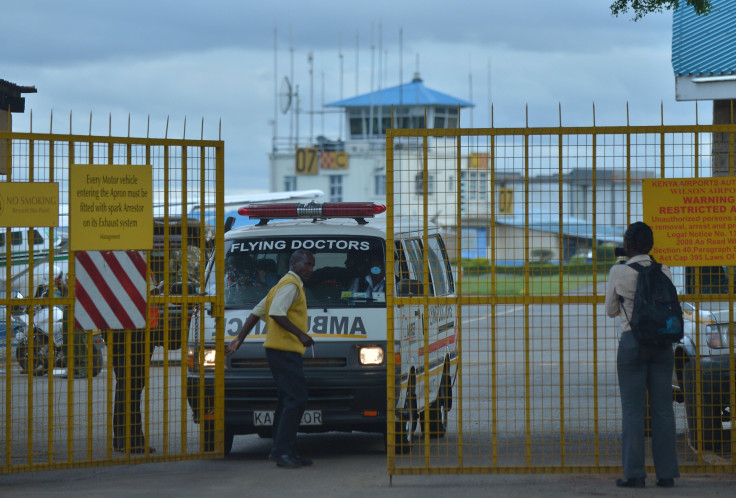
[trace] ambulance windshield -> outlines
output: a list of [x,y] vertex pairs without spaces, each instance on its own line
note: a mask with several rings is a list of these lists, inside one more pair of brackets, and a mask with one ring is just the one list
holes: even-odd
[[294,251],[301,249],[310,251],[315,257],[314,274],[304,283],[308,307],[384,307],[386,300],[385,275],[385,244],[381,238],[358,237],[332,237],[304,236],[306,237],[241,239],[227,241],[225,247],[225,306],[230,309],[239,308],[250,309],[262,299],[268,292],[289,270],[289,260]]

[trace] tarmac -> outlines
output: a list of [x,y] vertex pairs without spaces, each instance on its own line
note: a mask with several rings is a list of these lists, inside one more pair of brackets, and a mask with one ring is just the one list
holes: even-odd
[[508,496],[521,497],[537,496],[546,497],[601,496],[736,497],[736,474],[684,474],[676,482],[675,488],[666,489],[655,487],[653,475],[647,479],[647,487],[643,489],[628,489],[615,487],[616,474],[479,474],[389,475],[381,436],[328,435],[300,437],[300,452],[314,459],[314,466],[295,469],[283,469],[266,459],[271,440],[259,440],[256,436],[237,437],[232,454],[224,459],[192,460],[18,473],[0,475],[0,493],[2,497],[131,497],[146,496],[179,497],[241,496],[256,497],[420,497],[427,498]]

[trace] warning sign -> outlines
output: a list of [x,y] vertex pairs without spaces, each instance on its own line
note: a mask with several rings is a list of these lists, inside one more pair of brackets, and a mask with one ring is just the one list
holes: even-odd
[[680,266],[713,266],[724,265],[731,266],[736,264],[736,177],[713,177],[711,178],[649,179],[643,180],[643,214],[644,222],[650,225],[654,231],[655,247],[652,253],[657,260],[669,265]]
[[153,245],[152,171],[151,166],[139,165],[73,165],[70,175],[70,245],[72,250],[120,250],[135,249],[144,250],[151,249]]
[[44,182],[1,182],[0,187],[0,227],[55,227],[59,225],[59,184]]

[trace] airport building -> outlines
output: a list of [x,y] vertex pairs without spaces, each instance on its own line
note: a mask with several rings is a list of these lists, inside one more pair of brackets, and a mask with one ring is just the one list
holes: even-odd
[[[645,171],[631,171],[627,177],[625,169],[598,167],[595,174],[585,158],[559,175],[553,170],[536,169],[534,175],[524,175],[524,166],[520,158],[497,160],[492,178],[487,146],[465,143],[461,149],[459,179],[456,166],[458,150],[453,138],[429,137],[433,160],[430,161],[427,182],[431,220],[445,229],[449,236],[455,231],[457,204],[451,201],[460,189],[460,214],[463,220],[463,240],[473,241],[472,247],[463,247],[463,257],[491,259],[490,246],[491,224],[495,222],[496,238],[502,233],[505,241],[521,237],[527,218],[532,235],[532,245],[553,248],[553,260],[567,260],[573,255],[592,247],[593,225],[598,243],[620,243],[627,214],[615,206],[625,205],[628,187],[632,196],[641,198],[641,179],[649,174]],[[359,201],[386,202],[386,130],[390,128],[417,129],[458,129],[461,112],[475,106],[470,102],[430,89],[416,73],[411,82],[326,104],[326,112],[337,110],[342,113],[344,139],[319,136],[305,144],[304,139],[276,140],[270,157],[270,191],[319,189],[326,193],[321,202]],[[416,196],[423,196],[422,146],[397,138],[393,147],[401,149],[402,161],[395,165],[394,184]],[[500,262],[517,260],[519,244],[507,244],[507,251],[496,245],[495,260]],[[417,216],[422,204],[415,200],[405,204],[399,203],[394,207],[399,215]],[[562,254],[558,254],[560,229],[564,240]],[[630,202],[632,206],[641,206],[641,202]],[[642,213],[629,213],[635,217]]]

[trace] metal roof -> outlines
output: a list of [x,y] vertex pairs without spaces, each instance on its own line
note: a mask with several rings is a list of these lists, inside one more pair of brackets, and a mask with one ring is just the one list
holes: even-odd
[[[592,224],[586,220],[571,216],[549,214],[543,213],[530,213],[528,219],[528,229],[537,231],[563,235],[569,237],[593,240],[594,233]],[[625,228],[609,225],[595,225],[595,239],[600,243],[620,243],[623,239]],[[496,220],[498,224],[522,228],[526,226],[527,221],[524,216],[517,215],[509,218],[498,217]]]
[[473,103],[433,90],[425,86],[420,76],[416,75],[411,82],[327,104],[326,107],[359,107],[382,106],[435,106],[474,107]]
[[695,13],[693,8],[681,0],[680,7],[673,14],[672,49],[672,64],[675,75],[723,75],[736,74],[736,0],[711,0],[712,9],[706,16],[700,16]]

